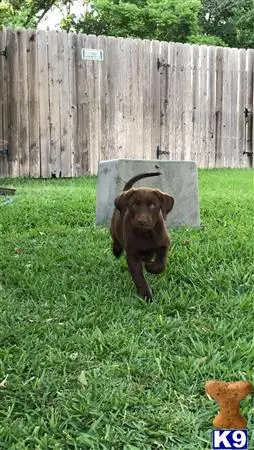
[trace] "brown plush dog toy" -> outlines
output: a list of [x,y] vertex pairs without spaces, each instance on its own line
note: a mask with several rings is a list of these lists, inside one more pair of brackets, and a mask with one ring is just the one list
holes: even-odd
[[206,381],[205,388],[206,394],[213,399],[216,400],[220,408],[218,415],[214,418],[213,423],[214,427],[221,429],[242,429],[247,427],[247,421],[240,413],[240,401],[252,392],[252,385],[249,381],[227,382],[216,380]]

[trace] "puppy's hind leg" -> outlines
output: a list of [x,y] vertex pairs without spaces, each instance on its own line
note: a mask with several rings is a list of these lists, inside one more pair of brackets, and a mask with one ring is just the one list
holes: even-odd
[[113,241],[113,248],[112,246],[113,253],[116,258],[119,258],[121,255],[123,251],[123,249],[120,243],[114,238]]

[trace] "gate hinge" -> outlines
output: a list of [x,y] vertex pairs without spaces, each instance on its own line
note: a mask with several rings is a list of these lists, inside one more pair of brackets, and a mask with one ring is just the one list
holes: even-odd
[[161,62],[159,58],[157,58],[157,70],[158,70],[162,67],[170,67],[170,64],[165,62],[163,59]]
[[8,157],[8,142],[3,140],[2,142],[0,139],[0,155],[7,155]]
[[244,114],[246,119],[251,116],[252,116],[253,112],[252,114],[252,111],[248,110],[248,108],[245,108],[244,110]]
[[6,59],[8,55],[7,46],[6,46],[4,50],[0,51],[0,55],[5,57]]
[[159,159],[160,155],[165,154],[169,155],[169,151],[167,150],[161,150],[159,146],[159,145],[157,146],[156,155],[157,159]]
[[253,153],[252,148],[253,143],[252,141],[253,139],[252,132],[253,112],[246,107],[244,108],[245,124],[245,129],[246,133],[245,138],[245,146],[246,150],[244,152],[243,150],[243,155],[246,155],[251,158],[253,157]]

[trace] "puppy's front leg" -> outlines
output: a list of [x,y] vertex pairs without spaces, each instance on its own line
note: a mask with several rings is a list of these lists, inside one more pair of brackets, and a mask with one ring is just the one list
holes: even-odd
[[133,256],[129,255],[127,255],[127,261],[129,270],[136,287],[138,295],[142,296],[144,298],[149,302],[152,302],[152,294],[151,290],[146,281],[144,277],[143,272],[141,260],[138,259]]
[[167,263],[168,248],[166,247],[160,247],[156,252],[155,256],[155,260],[152,262],[146,263],[145,266],[147,271],[151,273],[157,274],[162,272],[164,270]]

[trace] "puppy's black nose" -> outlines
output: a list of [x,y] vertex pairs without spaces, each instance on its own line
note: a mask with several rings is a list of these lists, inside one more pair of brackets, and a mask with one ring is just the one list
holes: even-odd
[[148,221],[146,217],[145,216],[141,216],[137,218],[137,223],[142,226],[146,226],[148,223]]

